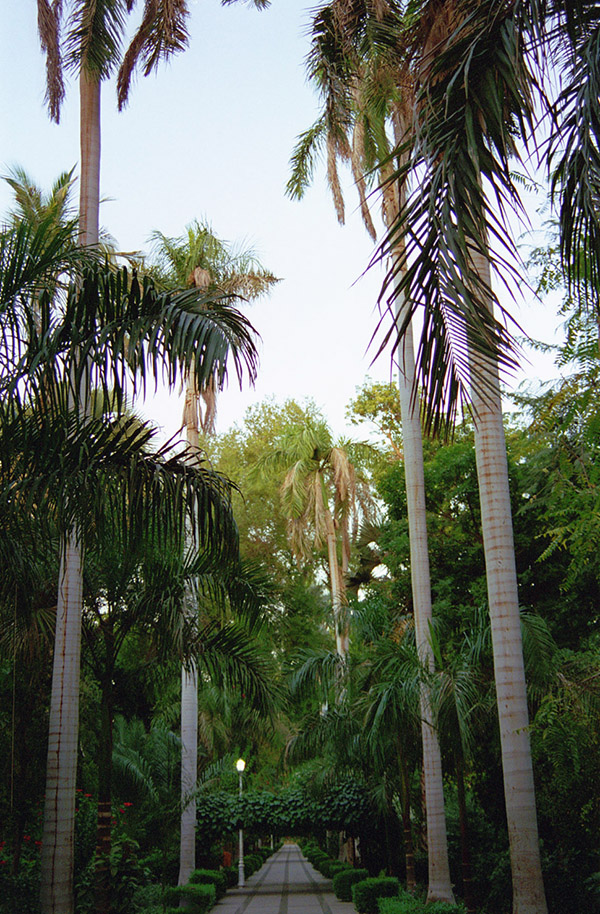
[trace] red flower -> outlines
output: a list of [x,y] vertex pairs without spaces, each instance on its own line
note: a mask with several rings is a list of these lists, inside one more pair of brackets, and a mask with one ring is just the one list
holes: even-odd
[[92,797],[92,794],[88,793],[85,793],[84,796],[90,798]]
[[29,835],[24,835],[24,840],[25,842],[29,842],[31,840],[31,836]]
[[123,805],[125,807],[132,807],[133,805],[133,803],[131,802],[124,802]]
[[35,846],[37,847],[41,847],[42,845],[42,841],[40,840],[36,840],[35,842]]

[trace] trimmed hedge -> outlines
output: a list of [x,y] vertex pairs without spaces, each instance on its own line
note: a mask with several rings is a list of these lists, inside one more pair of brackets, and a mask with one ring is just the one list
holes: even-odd
[[189,883],[183,886],[171,887],[165,889],[164,897],[166,901],[177,902],[183,895],[191,904],[190,910],[195,914],[206,914],[216,902],[216,891],[215,886],[207,883],[201,884],[191,884]]
[[208,869],[195,869],[190,875],[188,882],[190,884],[210,884],[215,886],[216,898],[218,900],[224,896],[227,888],[227,878],[224,872]]
[[344,871],[352,867],[350,863],[340,861],[336,860],[329,863],[328,869],[329,869],[329,878],[333,879],[337,873]]
[[359,914],[378,914],[378,900],[381,898],[398,897],[400,890],[400,884],[398,878],[394,877],[372,877],[356,883],[352,887],[352,899]]
[[328,857],[327,858],[319,862],[317,868],[319,871],[325,878],[330,879],[333,877],[332,871],[332,867],[337,867],[340,861],[333,860]]
[[335,874],[333,878],[333,890],[338,900],[348,902],[352,902],[352,886],[356,883],[366,880],[369,876],[368,870],[360,868],[349,868]]
[[225,876],[226,880],[226,884],[228,888],[237,886],[238,882],[238,877],[239,871],[237,865],[233,866],[224,867],[221,871]]
[[440,901],[427,903],[401,890],[399,898],[384,898],[379,901],[379,910],[380,914],[466,914],[466,909],[462,903],[455,904]]
[[254,873],[262,867],[263,863],[262,857],[259,855],[251,853],[251,854],[244,855],[244,869],[246,878],[248,878]]

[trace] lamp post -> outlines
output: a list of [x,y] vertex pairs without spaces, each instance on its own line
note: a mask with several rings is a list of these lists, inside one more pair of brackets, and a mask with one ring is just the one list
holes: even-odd
[[[243,828],[239,827],[239,849],[238,872],[238,887],[245,887],[244,847],[243,842]],[[242,777],[245,767],[245,760],[241,758],[236,761],[236,766],[239,776],[239,796],[241,800],[243,785]]]

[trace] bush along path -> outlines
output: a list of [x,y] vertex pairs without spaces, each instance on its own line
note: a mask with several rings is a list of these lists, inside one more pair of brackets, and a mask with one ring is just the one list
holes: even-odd
[[[284,844],[275,853],[262,849],[245,856],[246,886],[228,888],[234,876],[234,867],[218,871],[198,870],[193,872],[187,885],[168,889],[165,898],[166,904],[181,905],[166,908],[167,914],[206,914],[214,906],[213,914],[467,914],[462,905],[439,903],[425,905],[424,899],[406,893],[397,879],[389,877],[370,877],[366,869],[359,869],[331,858],[313,842],[306,842],[301,850],[297,844]],[[155,914],[149,910],[141,909],[146,914]]]

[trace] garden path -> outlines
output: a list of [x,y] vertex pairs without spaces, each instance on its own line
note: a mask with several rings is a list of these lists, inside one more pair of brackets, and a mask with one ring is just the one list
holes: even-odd
[[253,876],[246,880],[246,887],[228,890],[226,895],[213,910],[214,914],[356,914],[353,904],[338,901],[333,893],[331,880],[326,879],[304,858],[297,844],[284,844]]

